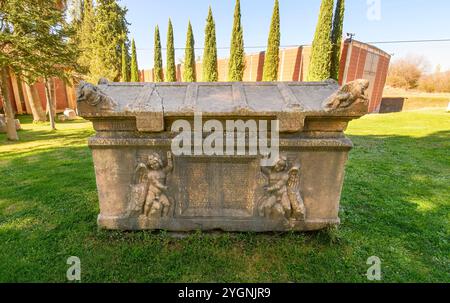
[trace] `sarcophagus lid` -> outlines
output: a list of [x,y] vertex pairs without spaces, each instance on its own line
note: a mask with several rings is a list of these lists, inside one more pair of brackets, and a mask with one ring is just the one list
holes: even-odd
[[78,89],[78,111],[79,115],[86,118],[113,117],[135,117],[137,130],[145,132],[161,132],[168,126],[164,124],[164,119],[172,117],[188,117],[198,113],[211,117],[276,117],[280,122],[280,132],[297,132],[303,129],[305,118],[309,116],[314,117],[346,117],[350,119],[358,117],[367,113],[368,100],[365,94],[369,84],[367,80],[358,80],[349,83],[340,88],[335,80],[328,80],[323,82],[242,82],[186,83],[110,83],[103,81],[97,86],[87,83],[81,83]]

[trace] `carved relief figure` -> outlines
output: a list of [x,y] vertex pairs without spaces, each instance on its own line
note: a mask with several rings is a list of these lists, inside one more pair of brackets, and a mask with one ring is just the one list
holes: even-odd
[[277,162],[272,168],[262,167],[261,169],[268,180],[268,184],[265,188],[266,193],[259,202],[258,211],[260,216],[272,219],[286,219],[303,220],[305,217],[305,209],[302,197],[301,196],[299,186],[299,172],[300,166],[295,166],[289,169],[288,168],[288,162],[286,157],[281,156]]
[[166,178],[172,172],[173,168],[172,152],[168,152],[167,155],[168,164],[164,167],[160,154],[154,153],[148,156],[146,163],[139,163],[135,170],[134,184],[131,186],[130,201],[130,207],[132,212],[143,214],[148,217],[165,217],[170,215],[172,208],[172,204],[167,194]]
[[77,92],[77,103],[85,102],[92,106],[99,106],[100,104],[102,110],[113,110],[117,105],[115,101],[104,93],[96,86],[87,82],[81,81],[78,87]]
[[297,220],[304,220],[305,218],[306,211],[303,200],[300,193],[300,179],[299,175],[300,169],[300,165],[294,167],[289,170],[289,178],[287,184],[287,192],[291,207],[291,217]]
[[369,100],[365,93],[369,86],[369,81],[364,79],[359,79],[361,80],[356,80],[343,85],[341,89],[330,97],[324,104],[324,108],[328,111],[350,108],[353,105],[360,102],[367,104]]

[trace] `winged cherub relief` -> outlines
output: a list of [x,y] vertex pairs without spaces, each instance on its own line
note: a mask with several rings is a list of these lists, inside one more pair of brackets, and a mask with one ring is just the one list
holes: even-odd
[[167,193],[168,188],[166,185],[167,176],[172,172],[173,168],[172,152],[167,152],[167,164],[165,167],[159,154],[153,153],[148,156],[145,163],[138,163],[135,169],[133,184],[131,186],[130,202],[131,212],[133,213],[142,214],[148,217],[165,217],[170,216],[173,204]]
[[268,184],[265,188],[265,195],[259,200],[258,211],[260,216],[272,219],[303,220],[305,219],[305,208],[303,200],[300,193],[299,179],[300,165],[296,165],[290,168],[286,157],[281,156],[274,166],[270,168],[266,167],[262,167],[261,169],[263,173],[267,178]]

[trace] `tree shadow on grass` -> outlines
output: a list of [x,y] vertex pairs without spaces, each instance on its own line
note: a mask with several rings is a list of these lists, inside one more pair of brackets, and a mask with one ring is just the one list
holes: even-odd
[[[64,138],[68,136],[83,138],[86,136],[92,135],[94,132],[92,127],[88,128],[72,128],[78,125],[82,126],[88,123],[88,120],[80,119],[70,120],[56,123],[56,130],[51,130],[49,122],[33,122],[32,116],[28,115],[19,115],[18,118],[21,123],[22,129],[18,131],[20,139],[19,141],[6,141],[6,134],[0,134],[0,143],[4,143],[12,145],[16,144],[20,144],[24,142],[31,141],[51,139],[60,138]],[[33,128],[28,128],[33,124]],[[38,129],[34,128],[38,126]]]
[[[0,134],[0,160],[3,158],[7,159],[11,157],[25,157],[34,154],[48,151],[50,152],[56,149],[60,148],[78,146],[87,146],[87,139],[95,133],[92,127],[83,127],[88,124],[86,120],[64,121],[64,125],[69,127],[52,130],[44,122],[42,127],[35,127],[31,129],[27,127],[19,131],[19,141],[8,141],[5,134]],[[20,118],[23,126],[33,124],[32,120],[29,116],[25,116]],[[69,126],[80,124],[80,128],[74,128]]]
[[[449,225],[448,219],[450,190],[448,186],[450,179],[449,130],[420,138],[401,136],[350,136],[355,144],[347,166],[340,213],[342,224],[337,230],[308,233],[265,234],[243,233],[213,235],[198,233],[176,239],[164,233],[98,231],[96,224],[98,202],[92,160],[88,146],[72,147],[51,147],[28,156],[12,153],[0,167],[4,176],[0,181],[0,241],[2,245],[0,252],[0,281],[64,281],[67,256],[78,255],[82,261],[83,281],[177,282],[181,281],[200,282],[222,281],[226,282],[317,281],[365,282],[366,260],[372,255],[382,259],[383,280],[387,282],[409,281],[444,282],[448,279]],[[41,140],[51,139],[46,133],[33,133]]]

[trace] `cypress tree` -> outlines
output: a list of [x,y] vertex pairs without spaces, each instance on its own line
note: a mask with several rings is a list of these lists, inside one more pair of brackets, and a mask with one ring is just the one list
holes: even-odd
[[333,13],[333,8],[334,0],[322,0],[318,22],[312,46],[310,63],[308,73],[308,81],[321,81],[329,79],[331,76],[330,72],[331,62],[331,56],[332,48],[331,37]]
[[93,0],[84,0],[83,7],[83,11],[82,16],[79,27],[77,29],[76,41],[78,42],[80,50],[80,54],[78,59],[78,63],[83,70],[84,68],[84,72],[88,72],[92,59],[92,53],[93,43],[92,34],[94,30],[95,20],[93,2]]
[[133,82],[139,82],[139,74],[137,58],[135,42],[133,38],[132,43],[132,48],[131,67],[131,77],[130,81]]
[[128,71],[128,62],[127,58],[128,58],[127,54],[127,50],[125,46],[125,43],[122,43],[122,48],[121,67],[121,81],[124,82],[129,82]]
[[70,29],[74,32],[71,38],[69,39],[72,39],[73,43],[79,46],[80,42],[78,33],[80,33],[83,18],[84,0],[73,0],[67,4],[67,8],[69,15],[71,19],[70,25]]
[[241,23],[240,0],[236,0],[234,16],[234,21],[232,33],[231,45],[229,65],[228,76],[228,81],[242,81],[244,72],[245,65],[244,56],[244,48],[243,29]]
[[190,22],[190,20],[188,24],[187,37],[186,43],[185,56],[184,69],[183,78],[185,82],[195,82],[196,80],[196,72],[195,51],[194,47],[195,43],[192,27]]
[[275,0],[268,41],[268,45],[265,57],[263,73],[263,81],[276,81],[278,76],[279,55],[280,39],[280,23],[279,8],[279,4],[278,0]]
[[176,77],[175,58],[174,42],[173,31],[173,27],[170,18],[169,19],[167,37],[167,54],[166,81],[169,82],[176,82]]
[[155,28],[154,41],[154,81],[157,82],[163,82],[164,80],[163,76],[162,61],[161,46],[159,29],[158,24]]
[[341,52],[341,45],[342,39],[343,27],[345,8],[345,0],[337,0],[337,2],[334,17],[332,33],[331,38],[332,47],[331,64],[330,74],[332,79],[338,80],[339,76],[339,72]]
[[205,31],[205,43],[203,59],[202,65],[203,69],[203,81],[208,82],[214,82],[218,81],[218,77],[217,56],[216,42],[215,23],[213,18],[211,6],[210,5],[209,9]]

